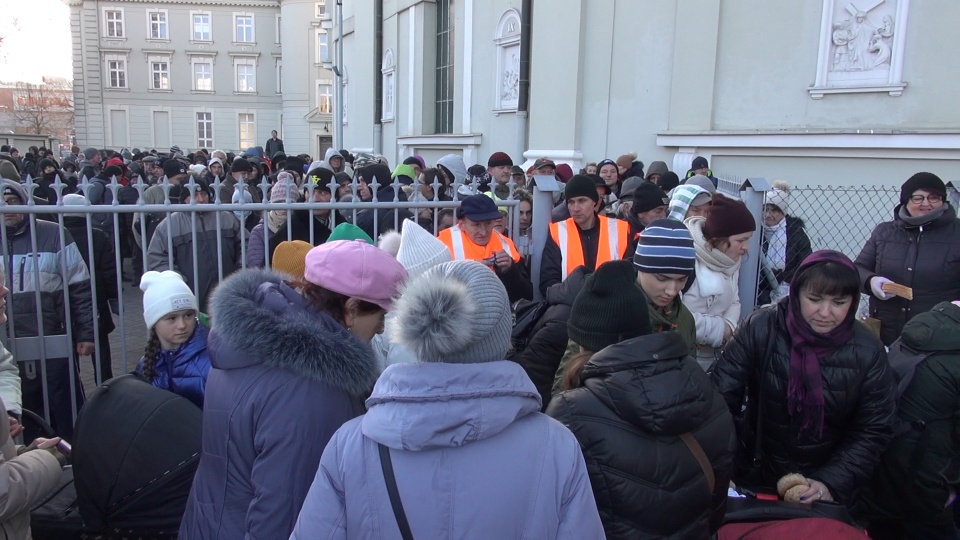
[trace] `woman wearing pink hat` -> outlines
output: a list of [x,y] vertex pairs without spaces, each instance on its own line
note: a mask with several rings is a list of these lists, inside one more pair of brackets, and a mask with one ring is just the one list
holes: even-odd
[[306,254],[303,280],[289,281],[289,276],[262,269],[244,269],[221,282],[211,297],[212,324],[208,344],[212,367],[207,381],[204,407],[203,452],[181,525],[181,539],[286,538],[291,533],[324,448],[331,436],[344,422],[365,412],[363,402],[377,378],[378,368],[368,341],[383,329],[383,318],[407,273],[403,266],[387,253],[363,241],[332,241],[312,249]]

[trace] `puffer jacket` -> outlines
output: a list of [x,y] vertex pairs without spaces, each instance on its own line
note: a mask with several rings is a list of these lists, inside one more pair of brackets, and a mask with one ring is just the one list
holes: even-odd
[[952,522],[953,507],[945,507],[952,488],[960,483],[960,401],[960,307],[944,301],[929,312],[919,314],[904,326],[902,342],[915,351],[929,355],[915,370],[913,380],[900,399],[898,417],[912,428],[890,444],[874,474],[871,485],[858,511],[873,519],[942,524]]
[[[174,212],[158,224],[148,248],[147,260],[148,270],[158,271],[171,270],[179,272],[200,302],[200,311],[206,312],[210,293],[219,281],[220,271],[225,278],[242,266],[240,224],[231,212],[197,211],[195,220],[197,229],[195,245],[192,236],[193,212]],[[194,275],[194,254],[197,254],[197,275]],[[170,263],[168,240],[172,246],[172,267]],[[218,252],[218,239],[220,257],[215,256]]]
[[[786,267],[781,270],[773,270],[774,276],[779,283],[791,283],[797,270],[804,259],[812,253],[811,241],[805,230],[805,224],[803,220],[794,216],[786,215],[784,219],[786,220]],[[772,288],[767,279],[759,279],[757,296],[758,295],[757,305],[765,305],[770,303]],[[765,255],[770,248],[769,242],[761,237],[761,251]]]
[[213,293],[208,351],[212,365],[205,390],[203,417],[202,454],[181,525],[179,538],[186,540],[280,539],[289,537],[327,442],[343,423],[363,413],[363,400],[375,383],[378,374],[372,351],[327,314],[308,306],[302,296],[283,282],[288,277],[264,269],[246,269],[226,278]]
[[586,267],[579,266],[564,281],[547,288],[546,299],[549,306],[532,330],[531,339],[526,349],[514,360],[520,364],[539,392],[545,410],[551,399],[551,391],[556,374],[568,343],[567,323],[573,302],[582,287],[587,275]]
[[557,422],[538,412],[540,404],[536,391],[520,367],[509,361],[495,361],[477,364],[429,363],[391,365],[381,375],[367,404],[367,414],[344,425],[327,445],[291,539],[348,539],[401,538],[381,471],[378,443],[388,447],[403,508],[415,538],[551,538],[599,539],[603,533],[580,448],[572,434]]
[[[3,266],[10,292],[16,337],[33,337],[39,335],[40,330],[37,326],[37,312],[41,313],[42,329],[45,336],[65,335],[67,322],[64,294],[69,294],[73,342],[94,342],[93,319],[93,301],[88,269],[69,231],[63,230],[66,246],[61,246],[60,240],[61,228],[58,224],[40,220],[35,221],[36,252],[32,245],[29,219],[25,218],[15,230],[7,235],[7,243],[3,247]],[[4,179],[2,185],[16,190],[26,201],[26,192],[21,184]],[[35,297],[37,274],[39,274],[40,304],[37,305]],[[61,273],[63,267],[67,270],[65,275]]]
[[879,224],[873,231],[855,262],[859,271],[865,293],[870,294],[870,278],[879,275],[900,284],[913,288],[913,301],[897,297],[884,301],[870,297],[870,315],[881,321],[881,339],[886,346],[892,343],[899,335],[905,323],[917,314],[929,311],[940,301],[960,298],[960,223],[955,210],[951,205],[934,222],[918,227],[908,225],[899,218],[901,205],[894,210],[894,221]]
[[[731,416],[724,402],[704,372],[688,354],[686,345],[676,332],[637,337],[608,347],[593,355],[579,375],[583,386],[563,392],[554,398],[546,413],[570,428],[581,444],[607,538],[707,538],[719,528],[725,511],[728,484],[732,475],[736,436]],[[716,478],[712,493],[700,463],[679,436],[686,433],[692,434],[708,458]]]
[[[153,386],[167,390],[187,398],[202,409],[206,382],[211,365],[210,359],[207,349],[208,328],[198,321],[189,340],[174,350],[159,350],[153,366],[155,376],[151,382]],[[137,367],[137,372],[143,374],[144,359],[142,357]]]
[[[0,531],[5,539],[20,540],[30,538],[30,513],[33,508],[43,502],[59,485],[61,478],[61,468],[56,458],[50,452],[43,450],[34,450],[18,455],[18,448],[10,437],[9,424],[5,421],[0,424],[0,483],[3,487],[3,497],[0,497]],[[1,400],[0,410],[5,410]]]
[[[829,356],[820,360],[825,408],[822,436],[816,440],[799,434],[801,418],[790,416],[787,411],[787,396],[791,343],[786,324],[789,298],[777,304],[759,309],[742,321],[733,338],[724,348],[711,374],[711,379],[725,400],[732,414],[740,414],[745,391],[749,390],[749,401],[756,404],[762,399],[761,438],[762,460],[758,476],[746,477],[740,472],[735,481],[772,489],[783,475],[796,472],[825,483],[836,501],[846,503],[856,489],[867,481],[891,438],[896,409],[895,396],[896,384],[882,345],[864,325],[856,321],[853,338]],[[770,351],[766,346],[771,335]]]

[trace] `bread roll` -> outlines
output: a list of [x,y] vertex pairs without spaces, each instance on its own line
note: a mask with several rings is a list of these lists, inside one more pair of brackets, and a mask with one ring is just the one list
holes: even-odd
[[781,497],[785,497],[786,492],[795,486],[802,485],[809,488],[809,483],[805,477],[798,473],[792,473],[784,476],[777,482],[777,492]]

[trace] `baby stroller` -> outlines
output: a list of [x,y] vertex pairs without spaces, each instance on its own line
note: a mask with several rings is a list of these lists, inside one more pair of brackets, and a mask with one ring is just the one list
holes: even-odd
[[[72,454],[73,480],[71,484],[66,477],[55,497],[32,512],[31,525],[33,539],[135,539],[176,538],[200,455],[202,411],[187,399],[156,387],[134,375],[124,375],[105,382],[90,395],[77,420]],[[70,505],[68,495],[71,488],[76,492]]]

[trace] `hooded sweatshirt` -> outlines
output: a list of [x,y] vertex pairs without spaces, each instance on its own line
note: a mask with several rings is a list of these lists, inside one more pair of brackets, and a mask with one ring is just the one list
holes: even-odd
[[656,174],[662,175],[668,172],[668,168],[664,161],[653,161],[650,165],[646,173],[645,180],[649,180],[651,175]]
[[467,168],[460,156],[456,154],[449,154],[440,158],[436,164],[443,167],[451,173],[453,177],[454,184],[446,195],[453,199],[457,198],[459,186],[466,182],[467,172]]
[[475,364],[422,363],[390,365],[379,379],[367,403],[368,414],[345,424],[334,436],[324,452],[319,469],[305,501],[291,539],[324,538],[390,538],[400,536],[382,474],[378,443],[388,448],[405,514],[415,538],[603,538],[603,532],[579,445],[567,428],[540,413],[540,396],[520,366],[507,360]]

